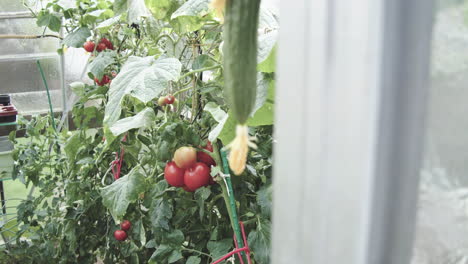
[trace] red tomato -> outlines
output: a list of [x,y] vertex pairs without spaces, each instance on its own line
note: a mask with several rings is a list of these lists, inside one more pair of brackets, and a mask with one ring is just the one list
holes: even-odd
[[116,240],[120,241],[124,241],[127,237],[127,235],[125,231],[121,230],[117,230],[114,232],[114,236]]
[[110,80],[108,76],[106,75],[103,76],[101,81],[95,77],[94,81],[100,86],[102,86],[106,84],[110,83]]
[[194,148],[190,147],[182,147],[178,149],[177,149],[174,154],[173,160],[178,167],[184,169],[190,168],[192,166],[196,163],[196,157],[197,159],[196,151]]
[[124,220],[121,224],[121,226],[120,224],[122,230],[127,231],[131,228],[131,222],[127,220]]
[[99,43],[97,46],[96,50],[99,52],[103,51],[103,50],[107,49],[107,48],[106,44],[102,43]]
[[167,163],[164,172],[164,176],[166,180],[171,186],[180,187],[184,186],[184,177],[185,169],[178,168],[174,161],[170,161],[172,162]]
[[105,44],[105,46],[109,49],[113,50],[114,48],[112,42],[110,41],[106,38],[102,38],[99,43],[101,44],[101,43]]
[[196,162],[195,165],[185,171],[184,178],[185,185],[191,190],[195,190],[203,186],[209,185],[209,181],[211,177],[210,175],[210,171],[209,167],[205,164],[200,162]]
[[[210,167],[212,166],[216,166],[216,163],[212,157],[206,153],[202,152],[203,151],[198,151],[197,154],[197,160],[204,163]],[[210,141],[208,141],[206,146],[203,148],[206,150],[213,152],[213,147]]]
[[93,52],[95,47],[95,43],[91,41],[88,41],[84,43],[83,48],[88,52]]
[[173,104],[175,100],[175,97],[173,95],[169,95],[165,97],[165,103],[168,104]]

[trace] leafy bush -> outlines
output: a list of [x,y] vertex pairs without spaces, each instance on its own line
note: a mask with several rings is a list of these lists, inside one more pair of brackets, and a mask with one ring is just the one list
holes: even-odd
[[[59,52],[66,52],[65,47],[82,47],[87,40],[94,43],[89,62],[88,75],[95,84],[73,83],[70,88],[80,97],[72,110],[76,131],[54,131],[49,117],[39,116],[30,120],[20,119],[20,127],[31,141],[23,144],[17,142],[12,133],[11,138],[15,143],[15,177],[40,188],[40,195],[24,200],[18,208],[19,231],[16,242],[0,254],[7,263],[46,263],[52,260],[61,263],[210,263],[233,249],[233,233],[228,210],[224,182],[222,178],[218,150],[231,141],[235,134],[235,122],[225,102],[221,61],[222,21],[210,7],[208,0],[145,0],[92,1],[88,0],[50,2],[37,14],[38,24],[55,31],[63,27],[68,33]],[[258,149],[249,152],[247,169],[242,175],[231,177],[239,219],[244,222],[255,263],[269,263],[271,201],[272,145],[274,90],[274,50],[277,26],[276,16],[265,10],[261,10],[258,62],[258,91],[254,111],[248,121],[250,135],[257,138]],[[218,184],[199,188],[193,193],[168,185],[164,178],[164,169],[178,147],[191,146],[201,150],[208,140],[214,143],[218,166],[211,168],[211,174]],[[113,235],[122,220],[129,220],[132,226],[125,241],[117,241]],[[116,179],[111,172],[111,164],[124,152],[120,178]],[[162,103],[171,93],[177,100],[172,104]]]

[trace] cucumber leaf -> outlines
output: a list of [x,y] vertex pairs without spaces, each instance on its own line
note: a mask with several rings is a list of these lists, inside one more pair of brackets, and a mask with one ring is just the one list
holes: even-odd
[[115,137],[126,132],[132,129],[138,128],[147,127],[151,126],[156,118],[153,108],[145,108],[145,109],[137,114],[137,115],[119,120],[110,127],[110,130]]
[[106,126],[111,126],[120,118],[121,110],[121,105],[123,98],[127,95],[134,97],[144,103],[146,103],[158,96],[168,87],[170,81],[177,80],[180,75],[182,65],[176,58],[165,58],[155,59],[151,56],[148,57],[130,57],[127,62],[122,68],[120,73],[112,82],[109,91],[109,100],[106,106],[104,122]]

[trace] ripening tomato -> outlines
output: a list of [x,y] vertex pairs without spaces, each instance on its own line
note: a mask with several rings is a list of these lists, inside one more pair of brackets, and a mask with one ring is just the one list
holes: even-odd
[[173,95],[169,95],[165,97],[165,103],[168,104],[173,104],[175,100],[175,97]]
[[131,228],[131,222],[128,220],[124,220],[121,224],[121,226],[120,224],[122,230],[127,231]]
[[106,84],[110,83],[110,78],[106,75],[104,75],[100,81],[95,77],[94,81],[100,86],[106,85]]
[[103,51],[103,50],[107,49],[107,48],[106,44],[102,43],[99,43],[97,46],[96,50],[99,52]]
[[160,97],[158,100],[158,105],[162,106],[166,106],[166,98],[164,97]]
[[[216,166],[216,163],[212,157],[206,153],[202,152],[203,151],[198,151],[197,154],[197,160],[204,163],[210,167],[212,166]],[[213,147],[210,141],[208,141],[207,144],[203,149],[213,152]]]
[[182,147],[178,149],[177,149],[174,154],[173,160],[178,167],[184,169],[186,169],[190,167],[196,163],[197,156],[196,154],[196,150],[192,147]]
[[124,241],[127,237],[127,233],[125,231],[121,230],[117,230],[114,232],[114,236],[116,240],[120,241]]
[[95,43],[91,41],[88,41],[84,43],[83,48],[88,52],[93,52],[95,47]]
[[184,177],[185,169],[182,169],[177,166],[175,162],[171,161],[172,162],[167,163],[164,171],[164,177],[168,183],[172,186],[176,187],[180,187],[184,186]]
[[198,162],[190,168],[185,171],[184,178],[185,185],[191,190],[195,190],[203,186],[209,185],[209,181],[211,177],[210,175],[210,171],[209,167],[205,164],[200,162]]
[[106,48],[110,49],[111,50],[115,49],[114,48],[112,42],[106,38],[102,38],[99,43],[101,43],[105,44]]

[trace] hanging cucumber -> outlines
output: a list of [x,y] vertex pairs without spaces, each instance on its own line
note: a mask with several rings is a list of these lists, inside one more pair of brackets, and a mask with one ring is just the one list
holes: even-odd
[[246,123],[255,105],[257,89],[256,79],[257,73],[257,32],[259,16],[260,0],[226,0],[225,13],[224,38],[223,50],[224,56],[224,70],[225,92],[228,104],[234,117],[238,123],[236,130],[236,137],[230,145],[229,165],[236,175],[241,174],[245,169],[248,151],[248,147],[256,147],[250,140]]

